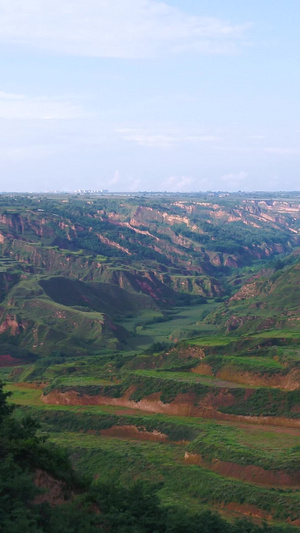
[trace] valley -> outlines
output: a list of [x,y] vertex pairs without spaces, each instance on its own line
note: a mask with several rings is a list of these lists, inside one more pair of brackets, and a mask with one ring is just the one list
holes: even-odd
[[195,512],[213,510],[230,522],[236,518],[248,517],[260,524],[263,519],[283,531],[300,529],[300,254],[300,197],[295,194],[259,195],[174,196],[2,195],[0,201],[0,378],[12,394],[9,400],[17,405],[16,418],[29,413],[40,425],[40,434],[49,434],[49,442],[67,448],[76,472],[92,477],[95,487],[99,481],[125,486],[142,479],[155,485],[162,505]]

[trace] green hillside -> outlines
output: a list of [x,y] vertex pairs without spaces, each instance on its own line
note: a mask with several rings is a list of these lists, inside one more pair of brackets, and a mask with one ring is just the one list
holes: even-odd
[[[41,425],[41,435],[48,433],[50,443],[67,447],[77,475],[91,475],[93,490],[101,491],[99,483],[116,483],[126,501],[133,482],[153,484],[150,493],[169,516],[182,516],[190,524],[190,517],[218,511],[222,514],[219,531],[243,531],[241,524],[234,525],[235,519],[249,517],[259,524],[247,524],[248,531],[259,531],[262,521],[268,521],[265,531],[296,531],[300,523],[300,425],[299,240],[300,202],[297,196],[267,198],[259,195],[247,196],[115,197],[56,195],[0,197],[0,374],[18,407],[15,415],[31,414]],[[161,531],[177,531],[174,524],[167,527]]]
[[[223,330],[230,331],[238,329],[242,334],[249,333],[261,332],[265,330],[291,330],[296,332],[299,328],[300,298],[300,287],[299,283],[300,263],[299,255],[295,255],[279,263],[280,268],[270,269],[251,278],[228,300],[224,306],[219,309],[211,320],[215,323],[222,326]],[[291,260],[294,264],[290,265]]]

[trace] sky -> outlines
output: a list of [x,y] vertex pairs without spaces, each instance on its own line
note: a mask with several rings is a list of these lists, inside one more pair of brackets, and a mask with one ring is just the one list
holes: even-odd
[[299,0],[0,0],[0,191],[72,191],[80,189],[119,191],[255,191],[299,190],[300,148],[300,62]]

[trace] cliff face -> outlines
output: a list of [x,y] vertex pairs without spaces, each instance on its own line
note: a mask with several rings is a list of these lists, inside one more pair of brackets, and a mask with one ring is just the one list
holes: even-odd
[[9,291],[20,279],[20,273],[14,273],[5,271],[3,272],[0,271],[0,302],[5,298]]
[[11,232],[9,236],[18,236],[21,238],[29,233],[30,234],[35,235],[39,237],[48,237],[54,235],[54,232],[49,226],[46,218],[42,217],[35,218],[35,216],[29,217],[24,214],[10,213],[12,214],[0,213],[0,223],[7,228]]
[[[110,199],[80,200],[70,197],[67,202],[55,199],[24,199],[0,210],[0,300],[2,304],[0,334],[3,339],[11,338],[21,346],[40,351],[48,344],[52,334],[59,344],[64,333],[53,302],[68,308],[58,310],[69,324],[65,338],[71,337],[70,346],[76,346],[79,334],[86,337],[86,330],[92,335],[89,341],[95,346],[104,342],[103,324],[91,317],[81,315],[80,324],[85,324],[86,329],[77,326],[77,313],[89,313],[87,302],[92,302],[91,309],[108,317],[106,324],[113,324],[119,309],[118,299],[125,299],[128,314],[152,309],[163,313],[168,307],[195,302],[201,303],[201,298],[224,297],[228,292],[228,280],[232,272],[258,261],[267,260],[291,250],[299,243],[298,231],[300,220],[298,202],[228,201],[166,200]],[[48,277],[87,283],[102,283],[102,289],[97,291],[98,304],[90,297],[92,289],[86,285],[68,288],[78,296],[77,303],[66,303],[31,284],[34,278],[41,280]],[[224,322],[228,331],[245,327],[246,321],[257,324],[257,309],[247,315],[235,311],[234,304],[252,294],[256,294],[257,286],[249,283],[230,302],[223,318],[217,318],[217,323]],[[110,338],[116,338],[115,346],[124,337],[123,333],[114,335],[112,327],[107,326]],[[274,315],[264,317],[265,327],[276,322]],[[294,317],[290,315],[285,321],[293,324]],[[43,317],[42,323],[38,321],[37,309]],[[18,294],[12,290],[20,283]],[[71,323],[75,324],[73,336]],[[58,292],[64,293],[62,286]]]
[[[142,270],[154,272],[158,280],[177,290],[210,296],[222,293],[222,288],[216,278],[225,269],[236,269],[257,260],[262,260],[290,251],[300,242],[298,234],[299,220],[299,205],[295,202],[269,201],[241,201],[235,204],[189,201],[165,201],[156,206],[154,201],[148,205],[132,205],[124,200],[116,206],[115,201],[107,202],[106,209],[96,209],[91,202],[80,207],[67,205],[59,210],[55,202],[46,209],[33,208],[16,211],[0,211],[0,226],[1,242],[4,255],[48,273],[69,275],[75,278],[100,282],[104,273],[118,262],[118,266],[130,267],[135,273]],[[177,283],[176,276],[197,276],[197,281]]]

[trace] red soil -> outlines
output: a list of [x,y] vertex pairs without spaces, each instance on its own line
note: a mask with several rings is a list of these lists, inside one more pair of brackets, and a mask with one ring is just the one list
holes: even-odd
[[170,403],[163,403],[160,399],[160,393],[155,393],[137,402],[129,399],[135,389],[130,387],[121,398],[114,398],[98,395],[92,396],[84,395],[80,396],[76,391],[70,391],[65,393],[54,390],[50,392],[47,396],[42,396],[42,401],[47,404],[70,405],[113,405],[131,408],[149,412],[184,416],[211,417],[215,409],[221,406],[230,406],[233,401],[233,396],[225,391],[220,391],[218,395],[214,395],[210,393],[203,398],[200,404],[195,404],[195,395],[191,394],[180,394]]
[[297,369],[290,372],[286,375],[278,374],[257,374],[253,372],[233,371],[233,369],[224,367],[216,375],[217,378],[224,380],[247,385],[249,386],[266,387],[272,387],[290,391],[298,389],[300,385],[300,375]]
[[240,504],[235,502],[231,502],[228,504],[224,505],[224,506],[227,510],[243,514],[243,515],[248,516],[254,518],[260,518],[268,520],[272,520],[272,515],[268,514],[266,511],[262,510],[255,506],[250,504]]
[[201,363],[195,367],[191,369],[191,372],[205,376],[212,376],[213,374],[212,369],[210,365],[206,363]]
[[293,474],[289,474],[282,470],[274,471],[265,469],[261,467],[253,465],[241,465],[234,463],[215,459],[210,463],[205,462],[201,456],[202,455],[186,452],[184,458],[187,463],[201,466],[209,469],[223,476],[228,477],[235,478],[243,481],[265,485],[285,487],[300,487],[300,473],[296,472]]
[[300,519],[298,519],[294,521],[288,521],[292,524],[291,525],[298,527],[300,527]]
[[219,407],[232,405],[233,397],[228,391],[222,390],[216,395],[209,393],[196,404],[195,403],[196,396],[192,394],[180,394],[170,403],[163,403],[160,399],[160,393],[155,393],[138,401],[130,400],[130,397],[134,391],[134,387],[130,387],[121,398],[113,398],[100,395],[89,396],[85,395],[80,396],[76,391],[60,392],[56,390],[51,391],[48,395],[40,397],[45,404],[64,405],[108,405],[124,407],[131,409],[153,413],[167,414],[169,415],[207,418],[232,422],[254,424],[268,426],[281,426],[291,428],[300,428],[300,419],[294,419],[282,417],[264,416],[249,416],[228,414],[218,411]]
[[168,439],[166,435],[155,430],[153,432],[149,432],[142,428],[138,428],[134,425],[124,425],[122,426],[114,426],[110,428],[105,430],[101,430],[100,434],[103,436],[115,437],[127,439],[131,439],[141,441],[149,441],[166,442]]
[[15,358],[8,354],[4,354],[6,355],[0,355],[0,367],[6,367],[17,366],[21,364],[24,364],[24,360]]
[[[216,373],[216,378],[222,380],[245,385],[251,387],[272,387],[290,391],[298,389],[300,386],[300,372],[296,369],[285,375],[279,374],[258,374],[253,372],[238,370],[240,371],[235,370],[231,367],[224,367]],[[212,376],[213,372],[211,366],[208,364],[203,362],[191,369],[191,372],[205,376]]]
[[46,502],[52,506],[59,505],[69,502],[75,494],[67,490],[65,483],[52,477],[51,475],[44,471],[37,469],[35,473],[34,484],[40,489],[42,489],[42,492],[36,496],[33,502],[35,504],[40,504]]

